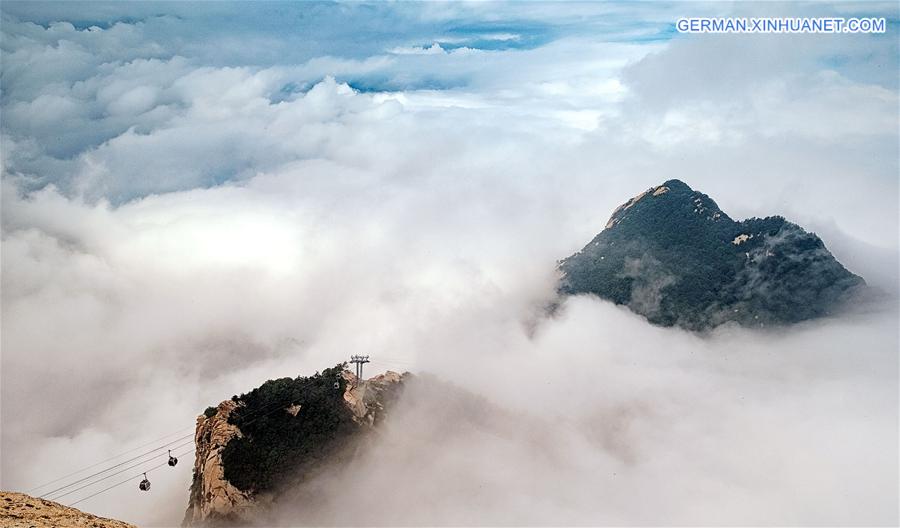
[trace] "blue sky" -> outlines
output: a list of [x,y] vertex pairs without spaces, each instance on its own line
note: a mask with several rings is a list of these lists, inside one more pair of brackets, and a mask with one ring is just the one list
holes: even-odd
[[[618,113],[641,92],[624,83],[660,53],[672,55],[696,42],[707,42],[708,61],[696,60],[678,72],[676,64],[656,61],[661,77],[655,83],[693,86],[680,97],[702,99],[722,96],[710,91],[724,80],[747,87],[789,72],[830,72],[859,85],[896,90],[897,45],[890,35],[867,36],[685,37],[673,32],[675,19],[687,15],[815,15],[882,14],[896,25],[896,10],[890,5],[737,4],[605,3],[308,3],[304,2],[198,3],[8,3],[4,3],[2,46],[8,57],[3,66],[3,90],[0,102],[8,117],[4,122],[6,173],[22,174],[24,188],[40,188],[51,182],[71,194],[85,167],[72,162],[125,133],[151,134],[159,127],[170,130],[168,118],[192,107],[191,95],[171,89],[171,84],[193,72],[227,71],[268,72],[264,95],[275,104],[301,95],[327,77],[361,92],[445,96],[491,105],[501,113],[553,112],[587,124],[598,115]],[[204,168],[205,177],[185,182],[173,177],[132,185],[117,174],[104,190],[84,188],[90,200],[104,196],[117,203],[153,192],[219,184],[242,176],[241,166]],[[163,97],[128,112],[120,103],[113,113],[98,100],[100,85],[137,68],[159,70],[158,85],[148,83],[131,98]],[[619,99],[595,87],[605,82],[609,88],[619,82]],[[716,41],[727,41],[730,55],[715,55]],[[27,108],[36,104],[46,112],[60,104],[55,118]],[[640,105],[667,96],[660,89]],[[547,88],[567,85],[564,95]]]

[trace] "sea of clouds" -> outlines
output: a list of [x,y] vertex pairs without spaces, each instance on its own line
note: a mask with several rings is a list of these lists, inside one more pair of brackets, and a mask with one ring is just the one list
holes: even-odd
[[[487,399],[484,419],[456,416],[465,426],[448,429],[443,394],[425,391],[390,422],[381,444],[352,472],[338,471],[319,486],[317,508],[280,511],[277,522],[408,524],[896,524],[898,520],[898,150],[897,41],[892,35],[676,36],[669,29],[676,16],[706,14],[881,14],[897,29],[894,4],[802,5],[603,4],[265,4],[250,11],[222,4],[3,4],[2,9],[2,464],[2,488],[24,490],[164,434],[191,430],[202,409],[277,377],[307,375],[361,353],[373,357],[370,373],[390,369],[433,373]],[[627,310],[590,297],[570,299],[552,319],[542,312],[555,293],[555,262],[578,250],[604,226],[611,211],[629,197],[673,177],[709,194],[733,219],[780,214],[818,233],[842,264],[864,277],[881,296],[840,317],[763,333],[726,327],[707,337],[651,326]],[[78,505],[86,510],[146,525],[176,526],[187,503],[191,455],[174,470],[152,472],[153,492],[139,495],[136,481]]]

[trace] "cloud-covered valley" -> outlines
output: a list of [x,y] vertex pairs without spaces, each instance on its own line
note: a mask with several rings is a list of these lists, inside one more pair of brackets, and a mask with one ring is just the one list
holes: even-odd
[[[358,468],[314,485],[327,492],[316,510],[284,511],[278,522],[417,524],[897,524],[898,515],[898,154],[896,62],[895,35],[674,36],[666,29],[686,8],[728,14],[725,6],[640,4],[637,14],[614,5],[400,4],[274,4],[237,18],[224,4],[100,5],[6,4],[2,8],[2,488],[23,490],[164,434],[192,428],[201,410],[272,378],[312,373],[359,353],[372,355],[372,368],[429,372],[489,400],[484,421],[452,430],[441,424],[442,395],[426,392],[396,418]],[[837,258],[882,294],[841,317],[765,332],[724,327],[707,336],[650,326],[637,315],[598,299],[573,297],[551,318],[543,313],[555,290],[555,262],[585,245],[625,199],[673,177],[711,195],[734,218],[780,214],[817,232]],[[78,505],[86,510],[146,525],[176,525],[186,504],[191,464],[157,474],[149,497],[129,485]],[[896,5],[815,7],[882,14],[896,31]],[[803,6],[767,4],[736,11],[794,13]],[[336,489],[361,502],[353,511]]]

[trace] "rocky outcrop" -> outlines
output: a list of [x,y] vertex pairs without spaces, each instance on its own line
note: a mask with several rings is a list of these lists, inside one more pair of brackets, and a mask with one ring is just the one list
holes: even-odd
[[344,378],[347,382],[346,389],[344,393],[344,400],[353,413],[356,421],[361,424],[374,425],[384,416],[385,408],[393,399],[393,392],[404,380],[409,374],[401,374],[391,371],[380,374],[361,383],[357,383],[356,376],[348,371],[343,371]]
[[241,491],[229,483],[224,477],[224,469],[222,461],[222,452],[230,440],[241,435],[241,431],[235,426],[227,422],[230,414],[239,405],[235,401],[227,400],[220,403],[212,416],[198,415],[195,436],[195,459],[189,506],[185,514],[183,525],[188,526],[202,523],[208,520],[219,519],[226,520],[242,518],[255,507],[255,502],[249,494]]
[[12,492],[0,492],[0,526],[7,528],[136,528],[135,526],[121,521],[100,517],[51,501],[30,496],[25,494]]
[[[222,402],[215,408],[215,412],[198,416],[195,437],[196,448],[193,479],[189,503],[182,526],[209,526],[243,524],[256,517],[258,512],[267,508],[272,502],[277,500],[277,494],[270,491],[256,493],[239,489],[227,479],[223,454],[230,441],[245,436],[239,427],[229,422],[230,415],[243,404],[239,400],[231,399]],[[343,370],[340,375],[343,381],[343,403],[351,413],[355,431],[360,432],[373,428],[385,417],[387,409],[395,399],[403,382],[411,375],[388,371],[367,380],[359,381],[351,371]],[[302,417],[304,406],[292,403],[284,406],[283,412],[295,418]]]

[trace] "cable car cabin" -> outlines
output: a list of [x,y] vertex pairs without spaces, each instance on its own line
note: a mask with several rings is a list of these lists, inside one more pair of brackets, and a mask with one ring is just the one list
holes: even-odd
[[142,491],[149,491],[151,486],[150,482],[147,478],[145,472],[144,477],[144,478],[140,483],[138,488]]
[[171,450],[169,450],[168,465],[172,467],[176,466],[177,462],[178,464],[178,459],[175,457],[171,455]]

